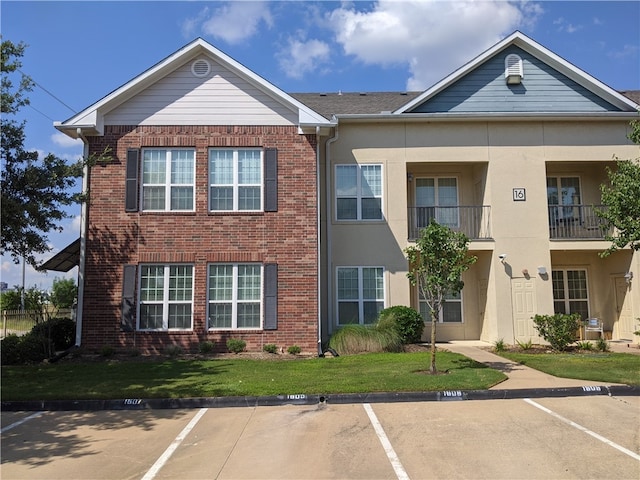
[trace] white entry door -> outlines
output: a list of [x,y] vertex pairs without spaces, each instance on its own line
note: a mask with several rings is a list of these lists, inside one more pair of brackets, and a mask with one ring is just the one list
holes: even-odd
[[625,339],[629,340],[634,339],[634,331],[636,330],[632,314],[631,295],[627,295],[628,289],[628,285],[624,277],[615,277],[615,288],[617,319],[617,339]]
[[525,342],[530,340],[534,343],[540,343],[542,339],[539,337],[538,332],[535,328],[532,317],[536,314],[536,302],[535,285],[533,279],[517,278],[512,280],[512,301],[514,329],[515,340]]

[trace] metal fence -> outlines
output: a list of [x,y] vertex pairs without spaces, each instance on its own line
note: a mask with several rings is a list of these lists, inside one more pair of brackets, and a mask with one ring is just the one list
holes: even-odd
[[491,239],[490,222],[490,214],[491,210],[490,206],[453,206],[441,207],[408,207],[408,225],[409,229],[408,236],[409,240],[414,240],[419,237],[421,229],[427,227],[432,220],[436,220],[437,223],[448,226],[454,231],[463,232],[470,240],[487,239]]
[[73,318],[72,309],[59,309],[52,307],[44,311],[32,310],[2,310],[2,328],[0,332],[0,338],[3,338],[10,334],[23,335],[29,332],[36,324],[44,321],[49,318]]

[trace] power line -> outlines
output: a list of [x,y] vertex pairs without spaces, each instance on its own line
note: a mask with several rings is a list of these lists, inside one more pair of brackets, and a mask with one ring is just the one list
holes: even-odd
[[[26,74],[19,69],[16,70],[20,72],[20,73],[26,77],[27,77],[37,86],[61,104],[67,108],[75,114],[78,112],[57,97],[52,93],[40,84],[33,79],[34,78]],[[34,110],[39,111],[35,109],[34,107]],[[38,112],[41,113],[43,112]]]

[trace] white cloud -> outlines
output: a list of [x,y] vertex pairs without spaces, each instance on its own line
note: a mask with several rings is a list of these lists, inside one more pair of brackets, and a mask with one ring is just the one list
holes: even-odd
[[608,56],[617,60],[623,59],[632,57],[637,55],[640,49],[638,46],[634,45],[625,44],[622,49],[608,53]]
[[274,24],[267,2],[228,2],[213,9],[205,8],[195,17],[184,21],[181,26],[183,35],[190,36],[199,29],[206,35],[222,40],[229,44],[238,44],[253,36],[258,32],[259,26],[263,23],[270,27]]
[[298,79],[302,78],[305,74],[314,71],[320,66],[327,63],[330,57],[330,49],[328,44],[319,40],[314,39],[304,41],[290,38],[286,48],[278,54],[280,67],[289,77]]
[[432,85],[518,28],[532,25],[543,11],[537,4],[530,2],[512,3],[500,0],[447,2],[434,0],[396,2],[391,0],[380,0],[374,4],[370,11],[360,12],[351,7],[343,6],[331,12],[328,19],[334,30],[337,42],[341,44],[346,54],[354,56],[364,63],[381,65],[408,64],[411,72],[407,85],[408,90],[422,90]]
[[61,147],[66,148],[74,148],[82,146],[82,141],[79,139],[74,139],[60,132],[58,132],[51,135],[51,141],[55,144]]

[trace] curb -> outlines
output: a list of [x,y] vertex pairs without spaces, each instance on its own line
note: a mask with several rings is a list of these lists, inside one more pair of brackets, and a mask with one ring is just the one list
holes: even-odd
[[87,411],[165,409],[215,408],[302,405],[415,402],[512,399],[555,397],[593,396],[601,395],[612,396],[640,396],[640,386],[583,386],[563,388],[539,388],[504,390],[464,390],[421,392],[379,393],[357,394],[336,394],[318,395],[296,394],[253,397],[215,397],[164,399],[142,399],[138,398],[103,400],[93,400],[1,401],[1,411]]

